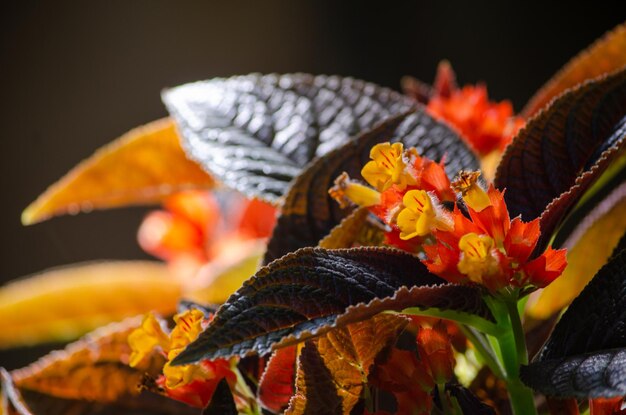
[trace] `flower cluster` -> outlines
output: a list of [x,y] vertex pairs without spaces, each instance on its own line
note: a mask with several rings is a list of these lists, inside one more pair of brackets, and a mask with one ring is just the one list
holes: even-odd
[[418,155],[415,149],[404,150],[402,143],[382,143],[373,147],[370,154],[371,159],[362,170],[362,176],[374,189],[352,180],[344,173],[330,192],[341,204],[351,202],[365,206],[392,228],[387,237],[388,244],[425,255],[423,261],[430,271],[454,283],[479,283],[495,294],[510,287],[517,288],[545,287],[562,273],[566,265],[565,251],[549,248],[538,256],[533,255],[540,233],[538,219],[525,224],[519,217],[511,220],[504,199],[504,193],[490,185],[486,191],[479,181],[479,172],[462,172],[453,183],[447,178],[443,165]]
[[210,400],[217,385],[222,378],[226,378],[232,386],[236,380],[236,374],[231,370],[230,361],[222,359],[205,360],[195,364],[173,366],[169,364],[190,343],[196,339],[208,322],[201,310],[191,309],[174,316],[175,327],[168,333],[159,320],[151,313],[145,316],[141,326],[133,331],[129,336],[128,342],[132,350],[129,363],[131,367],[135,367],[147,356],[157,350],[163,353],[166,357],[167,361],[163,369],[163,373],[156,381],[158,386],[162,387],[168,396],[197,407],[204,407]]
[[[370,384],[391,393],[395,396],[398,407],[396,413],[430,414],[433,407],[433,400],[431,392],[436,385],[444,385],[453,379],[455,362],[451,344],[451,338],[443,321],[439,320],[430,327],[418,327],[418,333],[416,337],[418,354],[411,351],[392,348],[386,361],[382,364],[376,366],[372,375],[369,380]],[[383,415],[385,412],[377,412],[376,415]]]
[[420,82],[411,78],[404,79],[404,87],[407,94],[426,104],[426,110],[435,117],[446,121],[458,130],[469,145],[481,156],[486,156],[494,152],[502,152],[519,130],[525,123],[524,119],[514,115],[512,104],[508,101],[494,102],[489,100],[485,84],[469,85],[459,88],[456,82],[456,76],[449,62],[443,60],[438,66],[433,88],[426,87]]
[[[141,247],[147,252],[168,262],[174,273],[184,280],[193,280],[203,265],[222,256],[227,256],[233,252],[240,252],[249,240],[269,237],[274,226],[276,213],[273,206],[258,200],[248,200],[234,193],[222,194],[220,204],[213,192],[190,190],[176,193],[164,201],[164,209],[151,212],[145,218],[138,232],[138,240]],[[229,215],[223,214],[226,208]]]

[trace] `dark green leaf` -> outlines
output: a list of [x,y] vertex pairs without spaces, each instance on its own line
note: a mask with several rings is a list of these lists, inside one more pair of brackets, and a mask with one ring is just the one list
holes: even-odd
[[452,177],[462,170],[478,170],[478,163],[470,150],[450,128],[429,116],[420,108],[413,112],[402,114],[389,119],[372,130],[361,135],[355,140],[315,161],[297,178],[288,192],[266,254],[266,263],[302,247],[313,246],[347,215],[351,209],[343,209],[329,196],[328,191],[337,177],[345,171],[353,178],[362,179],[361,170],[368,160],[371,147],[382,142],[402,142],[407,147],[416,147],[420,154],[435,160],[446,159],[446,172]]
[[401,251],[387,248],[359,248],[332,250],[305,248],[275,261],[262,269],[239,289],[218,311],[208,328],[174,360],[179,364],[192,362],[205,358],[214,358],[254,352],[268,354],[275,344],[285,345],[310,336],[322,334],[324,330],[332,328],[338,315],[343,313],[347,307],[394,295],[395,291],[402,286],[423,286],[441,284],[445,281],[430,273],[417,257]]
[[468,389],[458,384],[450,383],[446,385],[446,390],[457,402],[463,413],[463,414],[482,415],[495,415],[496,413],[492,407],[483,402]]
[[265,75],[252,74],[224,79],[220,78],[183,85],[163,92],[163,99],[178,126],[183,138],[183,146],[189,157],[197,162],[212,175],[245,195],[275,202],[286,192],[289,182],[298,175],[307,163],[350,141],[352,137],[390,116],[408,110],[415,102],[398,93],[363,81],[335,76],[314,76],[305,74]]
[[209,404],[202,413],[202,415],[236,415],[238,414],[234,399],[226,378],[223,378],[218,384],[213,394]]
[[522,367],[522,378],[530,386],[545,394],[563,397],[614,397],[626,394],[626,250],[616,255],[607,263],[574,301],[556,326],[554,331],[537,359],[527,367]]
[[[498,168],[495,183],[499,189],[507,188],[505,197],[511,216],[522,215],[523,220],[531,220],[543,215],[541,223],[543,236],[549,238],[557,227],[562,219],[615,158],[621,154],[626,144],[624,122],[626,111],[626,69],[587,83],[564,94],[545,110],[532,118],[507,149]],[[540,246],[545,246],[545,239]]]
[[345,312],[337,317],[334,325],[339,326],[366,319],[379,312],[389,310],[398,312],[402,311],[408,314],[430,316],[458,321],[478,328],[485,332],[494,331],[494,317],[483,299],[483,293],[478,287],[454,284],[442,284],[434,286],[426,286],[400,287],[392,296],[381,298],[376,298],[367,303],[361,303],[347,308]]
[[227,301],[218,311],[208,328],[174,360],[179,364],[205,359],[252,353],[267,354],[274,348],[295,343],[310,337],[320,335],[333,328],[367,319],[384,310],[400,311],[408,307],[429,308],[451,312],[458,316],[467,316],[487,326],[492,317],[482,300],[480,291],[474,288],[452,285],[428,272],[418,258],[407,253],[389,248],[359,248],[332,250],[305,248],[280,259],[263,268]]

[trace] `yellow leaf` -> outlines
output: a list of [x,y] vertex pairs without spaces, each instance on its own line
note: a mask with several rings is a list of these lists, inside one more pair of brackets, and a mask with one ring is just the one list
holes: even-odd
[[[359,400],[371,368],[377,355],[394,341],[400,331],[407,324],[407,320],[399,316],[387,314],[380,314],[368,320],[352,324],[339,329],[332,330],[312,343],[307,344],[306,348],[316,345],[318,355],[326,369],[325,371],[315,367],[315,362],[309,360],[318,358],[310,352],[301,354],[296,377],[296,392],[290,403],[286,415],[297,415],[307,413],[324,413],[331,408],[324,408],[316,398],[322,392],[327,393],[330,385],[334,384],[336,395],[341,403],[341,409],[333,408],[333,413],[340,413],[348,415]],[[331,405],[334,397],[330,397],[323,405]],[[307,374],[307,370],[316,372]]]
[[567,260],[568,264],[562,275],[540,293],[536,301],[528,304],[527,313],[532,317],[538,319],[546,319],[571,303],[573,299],[577,297],[585,286],[597,272],[606,262],[626,229],[626,199],[622,199],[591,226],[584,233],[576,243],[567,253]]
[[349,248],[356,246],[381,246],[384,239],[384,234],[383,225],[378,225],[369,218],[370,214],[367,208],[358,208],[345,218],[336,226],[332,229],[330,233],[319,242],[318,246],[322,248],[329,249]]
[[141,324],[141,315],[96,330],[78,341],[69,345],[63,350],[53,352],[27,367],[11,372],[13,382],[18,388],[31,390],[61,398],[105,402],[112,402],[122,397],[136,395],[140,392],[138,387],[145,373],[155,376],[161,372],[166,359],[160,354],[155,352],[145,359],[135,368],[128,366],[131,350],[127,340],[129,334]]
[[180,282],[170,275],[165,265],[154,262],[140,261],[120,261],[75,265],[70,267],[50,270],[37,275],[10,283],[0,289],[0,348],[32,344],[44,341],[64,341],[73,339],[99,326],[152,310],[165,314],[174,312],[181,293]]
[[528,117],[533,115],[547,104],[566,90],[582,82],[619,69],[626,65],[626,24],[621,24],[598,40],[593,44],[573,58],[542,87],[531,99],[523,110],[523,114]]
[[132,130],[116,140],[100,149],[90,157],[82,162],[49,188],[22,213],[22,222],[27,225],[35,223],[56,215],[116,207],[134,204],[153,203],[172,193],[183,189],[200,187],[204,188],[213,187],[214,180],[195,163],[187,159],[180,145],[174,124],[170,119],[162,119]]

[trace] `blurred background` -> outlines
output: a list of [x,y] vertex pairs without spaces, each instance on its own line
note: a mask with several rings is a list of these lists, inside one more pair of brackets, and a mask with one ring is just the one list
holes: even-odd
[[[498,2],[483,6],[468,2],[395,2],[377,6],[357,2],[304,1],[224,2],[184,2],[149,0],[90,2],[40,2],[28,0],[2,3],[0,15],[0,88],[2,92],[0,132],[0,184],[2,191],[0,278],[2,282],[58,265],[104,258],[122,259],[145,258],[135,241],[136,229],[147,209],[139,208],[107,211],[56,219],[29,227],[20,226],[20,212],[42,191],[96,149],[134,127],[167,115],[158,95],[162,88],[200,79],[253,72],[302,72],[349,75],[398,89],[401,75],[411,75],[431,83],[438,61],[449,58],[461,83],[487,82],[491,98],[511,100],[518,111],[537,88],[575,54],[625,18],[600,6],[574,6],[572,2],[564,9],[544,3],[541,9]],[[15,368],[33,358],[1,352],[0,364]]]

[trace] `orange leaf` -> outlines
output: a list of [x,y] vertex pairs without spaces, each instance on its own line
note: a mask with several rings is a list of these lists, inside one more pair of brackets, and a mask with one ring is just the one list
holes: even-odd
[[566,90],[582,82],[616,70],[626,65],[626,24],[621,24],[598,40],[593,44],[573,58],[542,87],[531,99],[527,104],[522,113],[527,117],[534,115],[537,111],[544,107],[553,99]]
[[154,352],[149,359],[145,359],[135,369],[127,365],[131,351],[127,339],[129,334],[141,324],[141,317],[135,317],[119,323],[115,323],[97,330],[80,340],[67,346],[65,350],[53,352],[27,367],[12,372],[13,382],[18,388],[32,390],[62,398],[106,402],[113,402],[121,397],[139,394],[138,386],[146,372],[154,376],[160,372],[165,362],[164,356]]
[[289,403],[291,397],[294,393],[295,367],[297,355],[297,346],[291,346],[274,351],[268,362],[263,375],[260,380],[258,392],[258,398],[261,404],[266,408],[274,412],[280,413],[286,409]]
[[0,289],[0,348],[31,344],[44,341],[58,341],[71,340],[101,325],[153,310],[165,314],[174,312],[181,293],[180,283],[169,274],[165,265],[156,262],[138,261],[120,261],[85,264],[50,270],[28,278],[10,283]]
[[[398,316],[387,314],[380,314],[368,320],[352,324],[329,332],[315,341],[319,355],[323,361],[329,381],[335,385],[337,395],[341,402],[341,409],[336,412],[348,415],[359,400],[369,374],[370,369],[377,355],[395,340],[400,330],[407,324],[407,320]],[[318,385],[314,382],[307,382],[306,366],[300,365],[297,372],[296,393],[290,402],[290,406],[286,413],[292,415],[310,413],[309,405],[314,407],[319,404],[312,398],[318,395],[314,390]],[[319,382],[326,385],[330,382]]]
[[132,130],[99,150],[90,157],[82,162],[49,188],[22,213],[22,222],[27,225],[35,223],[57,215],[100,209],[136,204],[154,203],[166,196],[182,189],[200,187],[205,188],[213,186],[214,180],[195,163],[187,159],[180,145],[174,124],[170,119],[162,119]]

